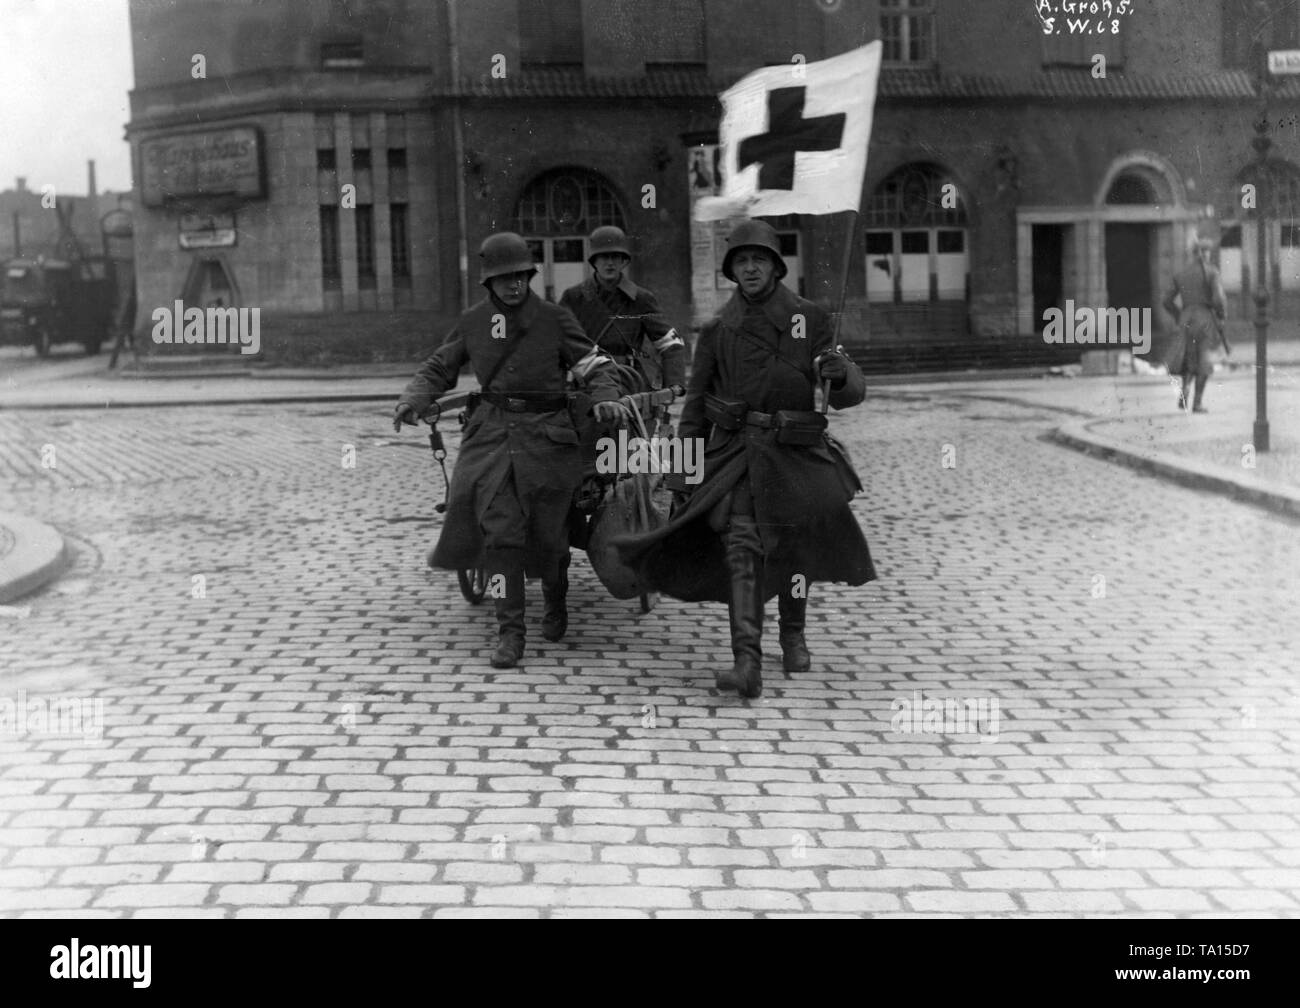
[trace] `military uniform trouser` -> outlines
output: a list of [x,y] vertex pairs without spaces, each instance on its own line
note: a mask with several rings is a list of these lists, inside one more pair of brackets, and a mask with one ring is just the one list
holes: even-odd
[[[731,581],[731,598],[729,606],[733,653],[738,656],[744,652],[761,660],[761,639],[764,610],[765,559],[762,540],[758,529],[750,484],[745,475],[731,492],[729,521],[725,533],[725,548]],[[783,585],[778,598],[780,634],[783,650],[797,638],[799,646],[803,647],[807,600],[806,589],[798,598],[792,594],[793,585]]]
[[[525,600],[524,579],[525,553],[530,525],[519,497],[512,472],[502,482],[496,494],[480,516],[480,529],[484,542],[484,561],[488,584],[494,601],[501,638],[516,637],[522,640],[524,635]],[[568,552],[567,545],[567,526],[563,520],[548,541],[562,545],[543,556],[544,569],[543,585],[553,591],[561,584],[567,587]]]

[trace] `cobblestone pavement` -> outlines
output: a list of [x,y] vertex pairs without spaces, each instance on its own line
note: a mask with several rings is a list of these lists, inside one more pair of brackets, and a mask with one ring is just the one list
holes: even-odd
[[1047,409],[971,399],[941,389],[883,394],[835,420],[869,486],[855,504],[877,557],[882,580],[858,589],[815,587],[810,618],[814,674],[787,681],[769,653],[764,697],[751,703],[712,691],[712,669],[728,658],[724,609],[663,600],[650,616],[605,595],[577,553],[569,640],[541,641],[538,586],[530,584],[530,645],[523,669],[490,669],[491,612],[462,601],[452,576],[423,566],[440,489],[424,437],[386,433],[387,405],[259,406],[0,414],[0,506],[55,524],[79,552],[74,569],[31,600],[30,616],[0,615],[0,912],[6,915],[328,916],[838,914],[1297,916],[1300,911],[1300,686],[1297,675],[1300,538],[1295,524],[1224,499],[1168,485],[1039,440],[1061,418]]

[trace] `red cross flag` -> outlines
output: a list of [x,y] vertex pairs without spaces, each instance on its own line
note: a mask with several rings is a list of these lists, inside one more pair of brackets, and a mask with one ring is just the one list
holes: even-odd
[[883,46],[877,42],[816,63],[760,68],[720,95],[724,110],[720,130],[722,189],[719,197],[703,197],[696,201],[694,215],[701,222],[736,216],[766,216],[792,213],[822,214],[859,209]]

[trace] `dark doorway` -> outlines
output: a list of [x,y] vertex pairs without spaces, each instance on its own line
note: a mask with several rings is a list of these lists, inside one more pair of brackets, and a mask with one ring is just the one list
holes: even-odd
[[1033,328],[1040,332],[1044,324],[1043,315],[1048,308],[1063,308],[1063,290],[1065,225],[1032,225],[1032,246]]
[[1151,225],[1138,223],[1107,223],[1105,229],[1106,273],[1109,308],[1154,308],[1151,271],[1153,233]]

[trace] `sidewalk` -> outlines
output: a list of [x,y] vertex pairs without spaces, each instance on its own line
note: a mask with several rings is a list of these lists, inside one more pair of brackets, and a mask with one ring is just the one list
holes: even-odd
[[1268,452],[1259,452],[1253,442],[1256,407],[1254,345],[1238,344],[1226,367],[1210,378],[1203,401],[1209,413],[1197,414],[1177,409],[1178,385],[1167,375],[1155,374],[1068,378],[1056,377],[988,383],[948,384],[946,389],[979,398],[995,398],[1057,411],[1077,417],[1050,434],[1058,443],[1195,488],[1223,494],[1282,514],[1300,517],[1300,341],[1291,341],[1269,346],[1267,402],[1270,442]]

